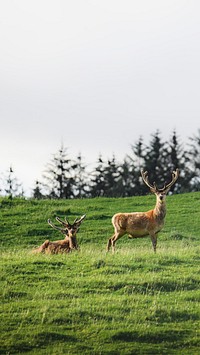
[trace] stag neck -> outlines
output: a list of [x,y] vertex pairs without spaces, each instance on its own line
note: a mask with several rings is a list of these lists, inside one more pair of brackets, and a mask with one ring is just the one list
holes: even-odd
[[157,197],[156,204],[155,209],[154,207],[154,212],[155,216],[161,219],[164,219],[166,214],[166,205],[165,196],[162,201],[160,200],[159,196],[155,196]]

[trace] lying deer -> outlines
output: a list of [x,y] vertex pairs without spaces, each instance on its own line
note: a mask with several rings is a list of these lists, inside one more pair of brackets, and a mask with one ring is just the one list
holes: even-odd
[[47,240],[40,246],[33,251],[35,253],[57,254],[60,253],[67,253],[75,249],[76,251],[79,247],[77,242],[76,235],[83,220],[85,219],[86,215],[83,215],[79,220],[77,217],[71,225],[68,221],[68,220],[63,221],[58,217],[56,217],[56,220],[63,225],[63,228],[58,227],[51,222],[49,218],[48,220],[48,224],[53,228],[60,231],[61,233],[65,235],[65,237],[63,240],[59,240],[51,242]]
[[150,189],[150,191],[156,195],[156,203],[155,208],[149,211],[145,212],[122,213],[118,213],[114,215],[112,219],[112,223],[114,227],[114,234],[109,240],[107,246],[107,251],[109,251],[111,246],[114,253],[115,249],[115,245],[116,241],[124,235],[128,233],[130,238],[140,238],[150,235],[154,251],[156,253],[157,239],[157,233],[162,229],[164,225],[164,221],[166,214],[166,203],[165,201],[166,195],[172,186],[178,178],[179,174],[179,170],[177,168],[172,174],[172,178],[171,182],[166,185],[166,183],[163,188],[158,188],[155,183],[151,184],[148,178],[148,172],[142,170],[141,173],[144,182]]

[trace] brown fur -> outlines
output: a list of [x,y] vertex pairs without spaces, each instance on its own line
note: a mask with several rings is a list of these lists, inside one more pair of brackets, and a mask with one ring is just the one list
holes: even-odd
[[63,221],[59,219],[61,218],[56,217],[57,221],[63,225],[63,228],[58,227],[53,224],[50,220],[48,220],[48,224],[53,228],[60,231],[61,233],[65,235],[65,237],[63,240],[59,240],[51,242],[47,240],[40,246],[39,247],[34,249],[33,252],[34,253],[56,254],[61,253],[68,253],[72,251],[73,250],[77,250],[79,249],[77,241],[76,235],[79,229],[80,225],[85,217],[85,215],[78,220],[76,218],[73,224],[71,224],[67,221]]
[[158,189],[155,184],[151,185],[148,180],[147,172],[143,173],[142,171],[142,176],[144,181],[151,190],[156,196],[156,203],[155,208],[146,212],[120,213],[115,214],[112,218],[112,222],[114,229],[114,234],[108,241],[107,247],[107,251],[109,251],[111,247],[114,252],[115,248],[115,242],[123,236],[123,235],[128,234],[130,238],[140,238],[150,236],[153,246],[154,252],[156,252],[157,240],[157,233],[162,229],[164,225],[164,221],[166,213],[166,195],[172,185],[174,184],[178,177],[179,173],[177,169],[172,175],[172,180],[167,186],[165,185],[163,189]]
[[69,245],[69,241],[64,239],[65,240],[60,240],[52,242],[51,242],[48,240],[47,240],[39,247],[33,250],[33,253],[38,253],[53,254],[64,253],[68,253],[72,250]]

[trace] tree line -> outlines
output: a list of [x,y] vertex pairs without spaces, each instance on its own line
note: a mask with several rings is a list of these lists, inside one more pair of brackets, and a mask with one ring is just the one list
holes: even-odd
[[[41,179],[36,181],[32,191],[32,198],[40,199],[44,198],[55,199],[90,198],[103,196],[108,197],[125,197],[137,195],[143,195],[149,193],[141,178],[141,169],[147,170],[149,174],[149,180],[162,187],[164,183],[171,180],[171,174],[174,169],[179,168],[181,173],[179,178],[174,187],[174,192],[179,193],[196,191],[200,191],[200,129],[196,134],[189,138],[185,146],[181,141],[176,131],[173,131],[171,136],[168,141],[163,141],[160,131],[153,133],[148,144],[145,144],[142,135],[131,147],[131,152],[125,156],[123,160],[119,162],[114,154],[111,159],[104,159],[100,154],[96,163],[90,172],[80,153],[75,160],[70,158],[67,149],[62,145],[59,150],[53,156],[50,162],[48,163]],[[23,187],[18,181],[14,174],[12,166],[4,180],[4,189],[1,187],[1,195],[13,197],[18,196],[24,196]]]

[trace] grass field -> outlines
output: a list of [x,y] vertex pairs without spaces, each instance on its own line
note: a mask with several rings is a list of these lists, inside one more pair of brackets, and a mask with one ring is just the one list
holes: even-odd
[[[1,277],[1,331],[0,354],[7,354],[140,354],[200,354],[199,330],[200,326],[200,278],[199,274],[200,248],[200,192],[187,194],[167,196],[167,214],[165,228],[159,233],[157,254],[153,253],[150,238],[131,240],[125,236],[116,243],[116,254],[106,253],[107,240],[113,233],[111,218],[114,213],[119,212],[144,211],[152,208],[155,203],[155,196],[149,196],[115,199],[108,198],[55,201],[49,200],[43,201],[15,199],[0,199]],[[80,229],[78,236],[80,251],[65,255],[35,255],[31,253],[32,249],[47,239],[53,240],[61,239],[61,235],[47,224],[48,217],[54,222],[56,216],[63,218],[67,216],[70,221],[84,214],[87,216]]]

